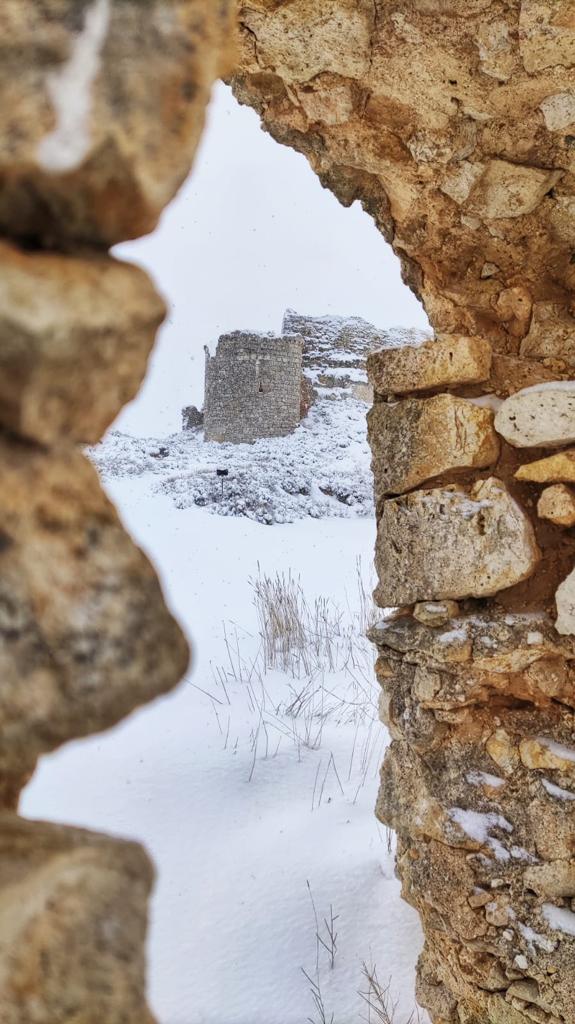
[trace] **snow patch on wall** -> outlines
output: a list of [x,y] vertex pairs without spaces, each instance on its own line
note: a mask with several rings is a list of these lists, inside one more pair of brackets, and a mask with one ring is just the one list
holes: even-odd
[[86,12],[84,27],[73,43],[68,61],[63,66],[48,76],[47,87],[56,117],[56,128],[43,138],[38,148],[38,161],[45,170],[55,173],[71,171],[78,167],[88,152],[90,141],[90,117],[92,109],[92,89],[101,65],[101,52],[108,32],[110,20],[110,0],[94,0]]

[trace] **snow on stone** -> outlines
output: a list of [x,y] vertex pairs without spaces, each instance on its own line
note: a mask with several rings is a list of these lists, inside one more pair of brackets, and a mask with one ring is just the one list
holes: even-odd
[[496,859],[503,861],[509,860],[511,855],[499,840],[489,834],[491,829],[498,828],[509,833],[513,831],[513,826],[502,815],[495,812],[481,812],[455,807],[449,810],[449,816],[462,830],[468,837],[481,844],[489,847],[495,855]]
[[560,931],[571,936],[575,937],[575,913],[567,909],[558,907],[553,904],[548,903],[543,905],[542,910],[543,915],[548,924],[553,930]]
[[559,743],[549,738],[541,736],[536,737],[538,743],[547,748],[552,753],[558,757],[571,762],[575,762],[575,749]]
[[474,786],[479,786],[486,785],[492,788],[498,788],[505,785],[505,780],[499,777],[483,771],[471,771],[466,774],[466,779],[468,783]]
[[544,788],[548,794],[560,800],[567,801],[575,801],[575,793],[560,787],[548,780],[543,778],[541,781]]
[[552,952],[556,945],[548,938],[544,935],[536,931],[531,927],[522,922],[517,922],[516,926],[522,936],[528,943],[532,947],[538,947],[547,952]]
[[56,173],[70,171],[79,166],[89,150],[90,142],[90,119],[92,107],[92,90],[101,65],[101,53],[108,31],[110,19],[110,0],[94,0],[86,10],[84,26],[72,45],[68,61],[48,76],[47,87],[56,117],[56,125],[53,131],[43,138],[38,148],[38,161],[45,170]]

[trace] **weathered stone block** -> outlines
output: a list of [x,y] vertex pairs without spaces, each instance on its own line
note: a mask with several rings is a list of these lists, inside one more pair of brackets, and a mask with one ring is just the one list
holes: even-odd
[[126,534],[90,463],[77,451],[68,447],[49,453],[0,438],[0,675],[3,681],[0,708],[0,797],[10,798],[20,781],[34,766],[37,757],[68,740],[110,727],[139,705],[171,689],[181,678],[189,661],[186,642],[164,603],[158,580],[147,559]]
[[448,471],[475,468],[483,468],[494,463],[499,456],[499,443],[493,427],[493,412],[447,393],[423,400],[409,399],[395,403],[377,403],[368,414],[368,430],[373,459],[376,500],[388,494],[403,493]]
[[88,1024],[154,1024],[145,996],[146,903],[154,877],[148,858],[138,846],[87,832],[46,823],[25,821],[4,813],[0,819],[0,1018],[4,1024],[51,1024],[72,1020]]
[[102,256],[66,256],[54,253],[26,253],[6,244],[0,244],[0,424],[16,433],[48,444],[63,436],[87,443],[96,443],[126,403],[135,396],[146,373],[148,357],[166,310],[146,273],[137,267]]
[[566,635],[575,635],[575,570],[573,570],[565,580],[561,584],[556,593],[557,619],[556,624],[556,628],[559,633]]
[[569,488],[563,484],[556,484],[545,489],[540,496],[537,506],[537,511],[539,516],[552,522],[557,525],[565,527],[571,527],[575,525],[575,493]]
[[537,386],[517,392],[503,403],[495,416],[495,429],[508,443],[517,448],[536,447],[557,447],[575,442],[575,382],[557,382]]
[[558,181],[562,175],[561,171],[551,170],[511,163],[504,160],[491,160],[476,185],[472,189],[467,207],[482,218],[489,220],[505,219],[523,216],[533,212],[539,205],[545,195]]
[[571,0],[522,0],[519,19],[520,39],[520,50],[525,69],[531,73],[558,66],[568,68],[575,65],[575,30]]
[[426,600],[489,596],[520,582],[534,573],[540,556],[531,525],[526,515],[499,480],[491,478],[476,484],[468,491],[453,487],[417,492],[385,502],[379,524],[376,551],[376,565],[380,582],[376,592],[376,602],[382,606],[405,605]]
[[[534,304],[529,331],[521,345],[521,354],[531,359],[551,359],[560,360],[570,366],[575,365],[575,319],[566,307],[553,302],[539,302]],[[565,212],[560,209],[559,214],[563,224],[568,223]]]
[[558,453],[520,466],[515,475],[518,480],[536,483],[575,483],[575,449],[569,449]]
[[204,123],[204,110],[212,83],[229,65],[223,55],[225,35],[231,30],[234,5],[226,0],[84,0],[80,3],[69,0],[5,0],[0,9],[0,34],[7,43],[0,73],[1,116],[0,121],[0,229],[6,234],[53,244],[56,239],[108,244],[152,231],[160,214],[185,179]]
[[478,383],[487,380],[490,372],[492,355],[490,344],[484,339],[442,335],[432,340],[396,348],[382,348],[370,354],[367,361],[368,377],[375,391],[383,395],[398,394],[443,388],[460,384]]

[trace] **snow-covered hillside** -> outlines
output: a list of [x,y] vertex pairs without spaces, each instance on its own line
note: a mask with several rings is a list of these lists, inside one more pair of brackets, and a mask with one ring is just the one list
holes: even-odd
[[[152,475],[151,490],[171,496],[177,508],[204,507],[221,516],[245,516],[266,524],[291,522],[302,517],[342,517],[371,515],[373,511],[373,487],[366,431],[366,404],[342,392],[333,393],[322,390],[321,396],[294,434],[284,437],[260,440],[252,444],[204,443],[201,431],[185,431],[160,440],[136,438],[114,432],[89,453],[105,480],[127,476]],[[217,469],[226,469],[230,475],[223,481],[217,474]]]

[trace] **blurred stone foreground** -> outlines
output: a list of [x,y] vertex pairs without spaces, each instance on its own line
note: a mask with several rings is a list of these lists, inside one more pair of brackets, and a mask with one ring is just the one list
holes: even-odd
[[401,260],[405,280],[423,302],[436,336],[370,354],[368,369],[376,400],[370,418],[377,500],[379,603],[398,607],[398,618],[375,628],[383,716],[394,738],[382,772],[378,815],[397,830],[403,893],[421,912],[427,940],[419,965],[418,996],[436,1024],[573,1024],[575,999],[575,698],[574,451],[575,23],[572,0],[239,0],[237,25],[231,0],[5,0],[1,6],[0,285],[0,659],[2,667],[0,778],[0,1020],[5,1024],[151,1022],[145,996],[143,949],[151,868],[138,847],[59,826],[24,821],[15,816],[19,793],[40,755],[72,738],[108,727],[141,703],[175,686],[187,667],[187,645],[165,607],[154,571],[124,531],[77,444],[94,444],[140,385],[164,307],[145,273],[106,255],[111,244],[149,232],[189,171],[212,81],[229,73],[238,99],[255,107],[275,139],[304,153],[321,180],[346,205],[359,198]]
[[0,1019],[3,1024],[144,1024],[152,1019],[146,1003],[145,968],[146,906],[154,874],[146,854],[135,845],[73,829],[17,818],[18,795],[40,756],[67,741],[111,726],[139,705],[173,688],[189,663],[186,641],[166,608],[154,570],[125,531],[78,444],[97,442],[125,403],[138,392],[165,306],[145,272],[108,256],[109,246],[150,231],[188,174],[200,135],[212,82],[231,68],[232,2],[220,0],[4,0],[1,6],[0,121],[0,652],[2,695],[0,703]]

